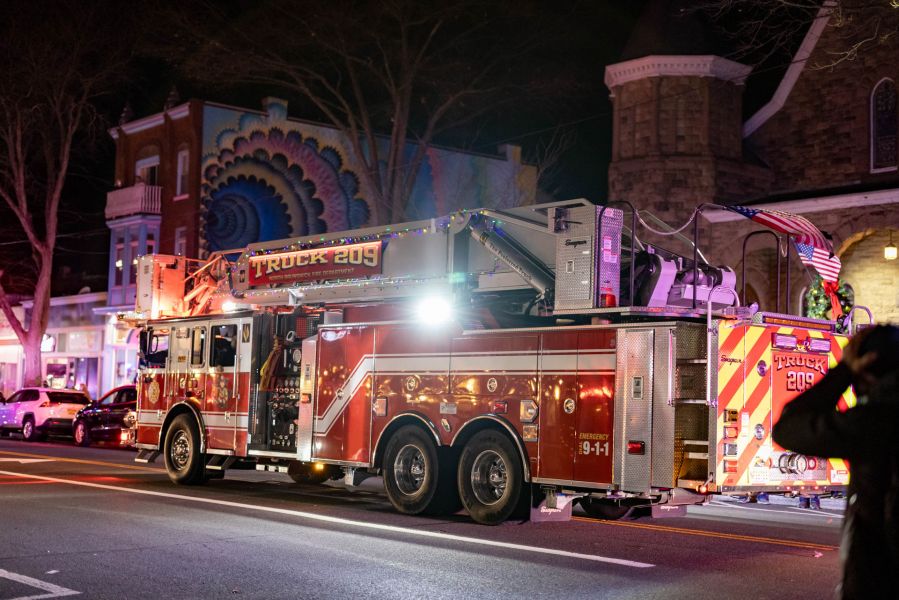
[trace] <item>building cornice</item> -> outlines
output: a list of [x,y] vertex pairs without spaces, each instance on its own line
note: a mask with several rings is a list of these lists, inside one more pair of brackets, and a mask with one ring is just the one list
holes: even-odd
[[[51,297],[50,302],[50,306],[60,306],[96,302],[105,301],[107,298],[107,292],[94,292],[65,296]],[[32,308],[34,304],[34,299],[21,301],[21,305],[27,309]]]
[[752,67],[714,55],[652,55],[606,66],[604,82],[609,89],[630,82],[653,77],[678,76],[711,77],[741,85],[752,70]]
[[804,68],[828,22],[834,4],[833,0],[827,0],[817,14],[770,101],[750,117],[743,126],[743,138],[748,137],[783,107]]
[[[873,192],[846,194],[796,200],[791,200],[751,205],[752,209],[773,210],[779,210],[796,214],[818,213],[839,210],[894,204],[899,204],[899,188]],[[701,214],[708,221],[714,223],[734,221],[745,219],[745,217],[732,211],[722,209],[705,211]]]
[[161,126],[165,121],[166,116],[172,120],[177,120],[189,116],[190,112],[190,103],[188,102],[159,113],[158,113],[133,121],[128,122],[118,126],[110,128],[108,132],[113,139],[118,139],[120,131],[128,135],[156,127]]

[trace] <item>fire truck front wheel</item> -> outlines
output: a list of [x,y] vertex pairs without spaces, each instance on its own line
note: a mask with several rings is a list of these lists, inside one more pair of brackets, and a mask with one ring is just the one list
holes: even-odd
[[530,499],[524,493],[522,461],[514,444],[508,437],[498,431],[486,430],[478,433],[466,444],[460,457],[458,473],[458,485],[461,498],[472,519],[481,524],[496,525],[512,516],[527,509],[525,502]]
[[440,477],[438,454],[436,446],[423,430],[415,426],[405,426],[396,431],[386,446],[383,464],[385,488],[389,499],[398,512],[407,514],[442,513],[446,498],[454,496],[452,477]]
[[165,436],[164,449],[165,466],[170,479],[177,484],[190,485],[203,483],[205,466],[200,451],[200,436],[197,422],[189,415],[183,414],[176,417],[172,422]]

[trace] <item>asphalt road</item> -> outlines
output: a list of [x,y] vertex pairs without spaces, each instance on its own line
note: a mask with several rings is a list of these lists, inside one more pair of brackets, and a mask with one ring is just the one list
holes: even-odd
[[477,526],[463,514],[441,519],[402,516],[393,512],[376,478],[351,492],[338,485],[302,486],[277,473],[235,471],[202,487],[179,487],[169,482],[161,465],[135,465],[132,452],[111,448],[77,448],[64,441],[32,444],[4,438],[0,442],[0,600],[68,597],[99,598],[267,599],[412,598],[434,599],[601,598],[630,599],[830,598],[838,577],[839,506],[825,503],[824,510],[813,511],[782,504],[745,505],[717,500],[678,519],[601,522],[578,515],[567,523],[509,523],[495,527]]

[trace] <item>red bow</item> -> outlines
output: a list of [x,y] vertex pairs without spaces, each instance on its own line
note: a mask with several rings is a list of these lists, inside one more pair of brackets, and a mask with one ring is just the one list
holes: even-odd
[[839,287],[838,282],[832,281],[823,281],[823,291],[830,299],[832,310],[832,317],[834,320],[843,315],[842,307],[837,294],[837,291]]

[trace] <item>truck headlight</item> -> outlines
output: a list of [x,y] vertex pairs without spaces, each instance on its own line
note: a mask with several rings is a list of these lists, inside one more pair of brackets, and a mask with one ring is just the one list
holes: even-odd
[[129,410],[126,414],[123,419],[123,425],[127,428],[134,428],[137,423],[137,414],[134,410]]

